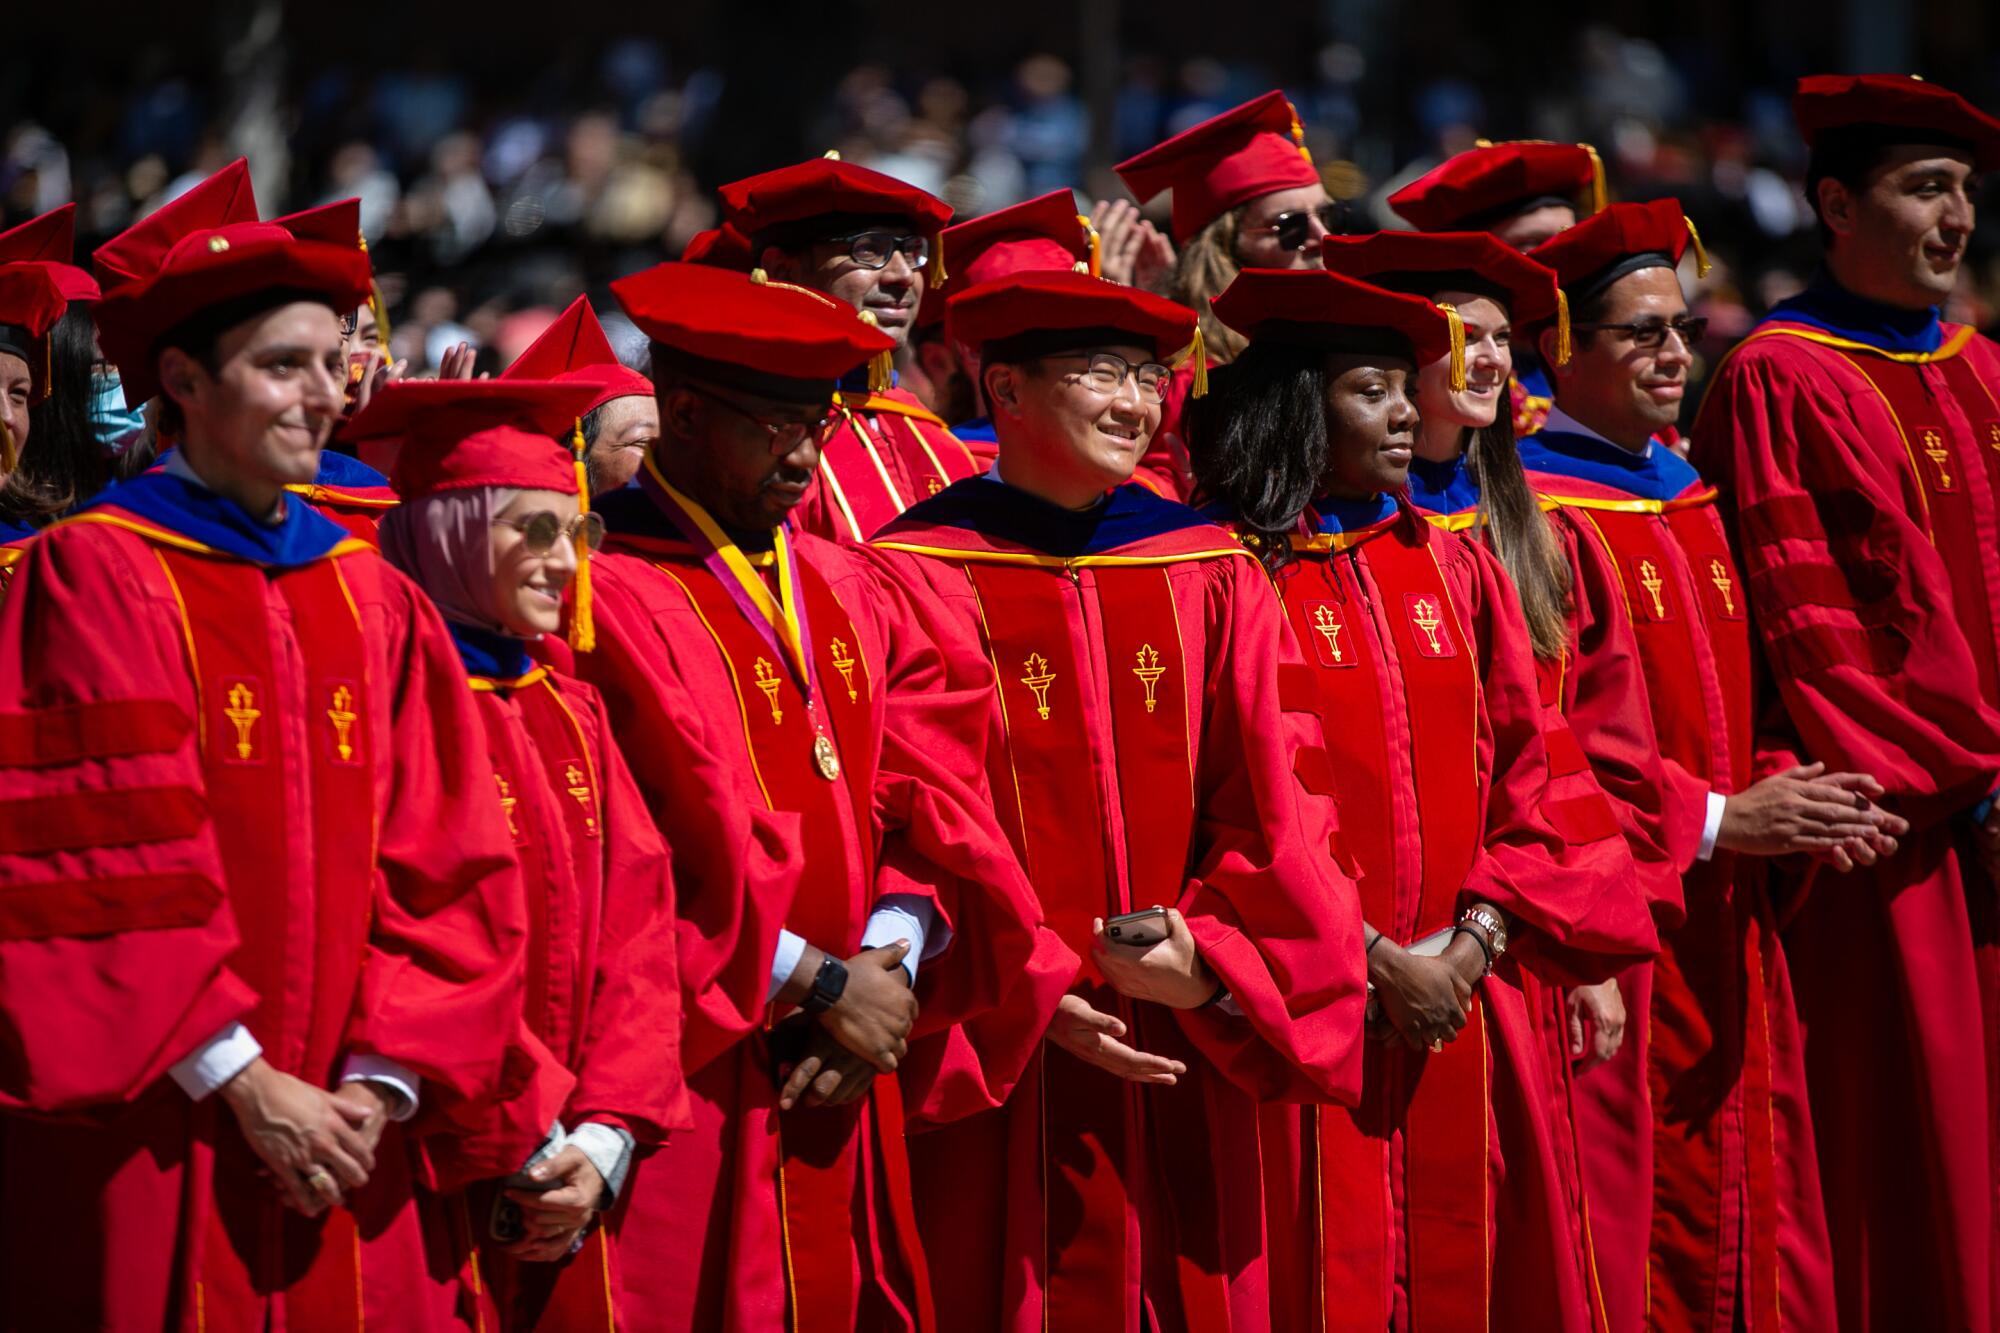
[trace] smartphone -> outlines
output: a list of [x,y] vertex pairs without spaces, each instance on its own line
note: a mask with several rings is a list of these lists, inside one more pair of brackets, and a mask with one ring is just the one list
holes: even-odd
[[1105,936],[1112,942],[1139,948],[1149,947],[1165,940],[1170,935],[1166,908],[1157,905],[1147,909],[1110,917],[1105,922]]
[[517,1189],[537,1193],[546,1193],[561,1187],[564,1182],[559,1177],[543,1181],[532,1179],[523,1171],[502,1179],[493,1193],[493,1200],[488,1219],[488,1229],[493,1240],[507,1245],[525,1237],[526,1229],[523,1211],[520,1205],[503,1192],[508,1189]]
[[1456,934],[1456,928],[1448,926],[1413,942],[1404,947],[1407,953],[1420,957],[1434,958],[1442,956]]

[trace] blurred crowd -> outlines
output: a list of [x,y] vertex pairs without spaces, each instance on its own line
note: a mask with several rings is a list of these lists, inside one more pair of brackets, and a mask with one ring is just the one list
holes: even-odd
[[[421,375],[461,341],[476,347],[482,370],[503,367],[579,292],[603,300],[609,280],[672,255],[715,219],[713,184],[781,162],[740,160],[720,133],[728,75],[655,38],[628,36],[536,70],[462,72],[433,55],[313,68],[291,52],[288,79],[193,68],[158,48],[60,80],[63,96],[0,104],[0,226],[77,199],[82,247],[112,234],[237,156],[248,156],[266,214],[356,195],[394,326],[393,353]],[[1294,100],[1330,194],[1347,203],[1354,232],[1398,225],[1381,198],[1481,136],[1592,141],[1603,154],[1613,199],[1682,198],[1717,262],[1695,299],[1710,325],[1704,359],[1711,361],[1772,304],[1803,286],[1816,248],[1801,184],[1804,160],[1787,112],[1789,74],[1729,90],[1726,116],[1682,61],[1653,42],[1597,25],[1570,32],[1566,81],[1490,88],[1458,75],[1419,75],[1404,82],[1388,113],[1362,47],[1336,40],[1280,65],[1125,54],[1097,119],[1071,62],[1045,51],[1002,63],[975,79],[861,63],[836,78],[830,96],[796,116],[797,157],[830,149],[948,199],[962,220],[1070,184],[1083,206],[1126,197],[1107,165],[1280,83]],[[1949,318],[1991,330],[2000,319],[2000,219],[1986,211]],[[258,65],[254,37],[218,62]],[[614,344],[638,342],[614,317]]]

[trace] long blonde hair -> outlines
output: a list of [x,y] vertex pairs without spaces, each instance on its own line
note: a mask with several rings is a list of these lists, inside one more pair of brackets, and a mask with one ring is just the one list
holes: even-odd
[[1241,204],[1212,220],[1180,249],[1166,294],[1173,300],[1196,311],[1209,358],[1218,364],[1234,362],[1247,344],[1247,340],[1214,317],[1209,300],[1222,293],[1240,272],[1235,249],[1246,206]]

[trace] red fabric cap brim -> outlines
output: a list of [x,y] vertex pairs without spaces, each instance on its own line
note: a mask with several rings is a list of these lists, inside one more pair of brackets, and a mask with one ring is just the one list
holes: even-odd
[[1533,323],[1556,315],[1558,280],[1553,270],[1506,245],[1487,232],[1442,233],[1381,232],[1366,237],[1327,237],[1321,251],[1325,268],[1348,277],[1373,283],[1382,275],[1398,275],[1398,280],[1390,289],[1431,296],[1438,288],[1414,291],[1400,275],[1472,273],[1509,293],[1509,316],[1515,323]]
[[718,190],[726,222],[745,238],[754,238],[770,230],[829,214],[848,214],[908,217],[922,233],[934,234],[949,222],[953,211],[945,202],[899,179],[865,167],[830,158],[819,158],[732,182]]
[[1386,204],[1418,232],[1467,231],[1469,222],[1490,218],[1511,206],[1547,196],[1577,197],[1592,189],[1596,171],[1589,151],[1576,144],[1521,142],[1496,144],[1462,152],[1387,197]]
[[1140,203],[1172,189],[1171,229],[1176,242],[1185,243],[1220,215],[1237,206],[1276,191],[1319,184],[1319,175],[1292,132],[1297,122],[1291,102],[1275,90],[1194,127],[1116,166],[1115,170]]
[[1246,269],[1211,304],[1217,319],[1255,343],[1260,335],[1293,338],[1308,330],[1387,329],[1404,336],[1420,366],[1448,355],[1452,346],[1448,318],[1429,299],[1390,291],[1326,270]]
[[1691,241],[1679,199],[1667,198],[1640,204],[1616,204],[1549,239],[1530,253],[1535,261],[1554,270],[1565,290],[1576,286],[1628,256],[1661,252],[1677,263]]
[[797,380],[837,380],[895,344],[891,337],[861,320],[856,310],[821,294],[785,284],[756,282],[746,275],[702,264],[669,261],[614,282],[611,289],[630,318],[651,339],[692,357],[727,363],[763,374]]
[[953,296],[946,305],[949,336],[973,348],[1031,333],[1072,329],[1114,329],[1132,334],[1134,342],[1152,348],[1156,359],[1166,362],[1181,354],[1192,341],[1197,320],[1192,310],[1147,292],[1069,270],[1019,272]]
[[479,486],[517,486],[576,494],[574,458],[568,443],[591,400],[594,386],[577,382],[490,379],[470,381],[402,381],[386,385],[342,430],[343,441],[391,438],[400,440],[391,485],[405,500],[442,490]]
[[1972,144],[1980,170],[2000,166],[2000,120],[1983,112],[1954,92],[1932,83],[1902,75],[1816,75],[1801,79],[1793,100],[1793,112],[1801,134],[1809,148],[1825,130],[1876,126],[1911,130],[1911,143],[1920,143],[1926,131]]

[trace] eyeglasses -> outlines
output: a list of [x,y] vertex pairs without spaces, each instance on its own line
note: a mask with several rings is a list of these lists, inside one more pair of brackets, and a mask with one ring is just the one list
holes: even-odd
[[522,534],[524,547],[530,554],[541,556],[549,554],[560,540],[575,541],[580,533],[591,551],[600,550],[607,530],[602,516],[595,512],[585,513],[565,524],[554,512],[544,510],[521,516],[494,520],[495,524],[512,527]]
[[900,233],[887,229],[872,229],[828,239],[825,244],[846,246],[848,256],[857,266],[872,270],[881,270],[887,266],[895,254],[901,253],[912,269],[922,269],[928,260],[929,240],[921,235]]
[[1706,316],[1680,316],[1671,321],[1656,318],[1628,323],[1573,323],[1572,332],[1619,331],[1626,335],[1635,348],[1642,350],[1656,350],[1662,347],[1669,332],[1678,335],[1685,346],[1691,348],[1705,336],[1709,321]]
[[1345,225],[1346,215],[1345,207],[1337,202],[1329,202],[1313,209],[1288,211],[1275,216],[1268,225],[1244,229],[1249,231],[1274,233],[1277,245],[1285,251],[1297,251],[1305,248],[1312,238],[1312,222],[1317,219],[1323,234],[1339,234]]
[[770,422],[729,398],[697,385],[689,384],[689,388],[700,396],[725,408],[760,427],[768,434],[771,453],[777,457],[789,454],[807,440],[818,437],[832,421],[832,412],[824,411],[817,417],[804,421]]
[[[1091,353],[1081,379],[1093,390],[1106,395],[1117,393],[1128,377],[1132,378],[1144,398],[1155,403],[1163,402],[1172,374],[1171,368],[1155,362],[1131,363],[1112,352]],[[1073,359],[1068,357],[1052,356],[1044,360]],[[1083,354],[1074,354],[1074,359],[1082,359]]]
[[352,338],[358,327],[358,311],[353,311],[338,317],[340,332],[344,338]]

